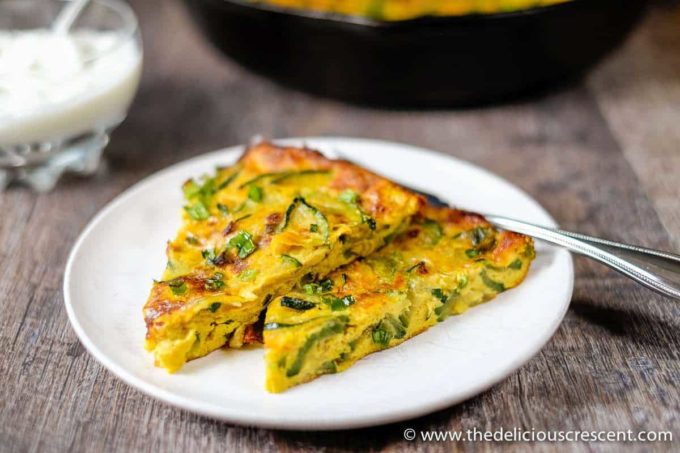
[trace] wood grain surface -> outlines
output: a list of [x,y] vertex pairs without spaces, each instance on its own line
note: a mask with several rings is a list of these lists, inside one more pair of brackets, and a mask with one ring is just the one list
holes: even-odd
[[[93,179],[66,178],[53,193],[37,195],[19,187],[0,195],[0,450],[10,452],[188,451],[363,450],[446,451],[458,447],[481,451],[525,449],[528,444],[406,442],[402,430],[464,429],[585,430],[672,430],[676,443],[624,445],[634,451],[672,450],[680,447],[680,305],[651,293],[597,264],[577,257],[575,290],[571,307],[561,327],[542,352],[502,383],[460,405],[415,420],[376,428],[342,432],[283,432],[228,425],[169,407],[137,392],[106,371],[85,352],[68,323],[63,304],[61,285],[67,254],[87,221],[112,198],[138,180],[174,162],[221,147],[242,143],[257,133],[270,137],[336,135],[378,138],[424,146],[477,163],[517,184],[539,200],[566,229],[676,251],[680,250],[680,10],[673,4],[656,7],[627,43],[582,83],[549,95],[494,107],[449,111],[384,111],[354,107],[284,89],[251,74],[218,56],[199,36],[179,2],[164,0],[133,1],[142,25],[146,56],[142,87],[127,121],[116,131],[108,151],[108,166]],[[536,450],[619,451],[623,445],[595,443],[551,444],[531,444]]]

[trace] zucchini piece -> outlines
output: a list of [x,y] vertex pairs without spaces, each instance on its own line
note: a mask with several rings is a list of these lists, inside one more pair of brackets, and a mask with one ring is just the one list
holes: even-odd
[[297,196],[289,206],[286,211],[283,220],[279,229],[279,232],[284,231],[289,225],[291,221],[298,212],[303,215],[310,216],[315,220],[312,223],[310,220],[310,225],[313,224],[317,225],[316,231],[322,236],[324,244],[328,242],[330,234],[330,226],[324,214],[315,207],[311,205],[301,196]]
[[305,311],[316,307],[317,305],[315,303],[302,299],[287,296],[283,296],[280,302],[281,306],[293,309],[300,311]]
[[306,170],[283,172],[286,173],[274,178],[271,181],[272,184],[279,184],[288,180],[289,179],[302,176],[319,175],[330,174],[329,170],[308,169]]
[[330,320],[319,330],[308,337],[302,346],[297,352],[296,356],[292,364],[286,373],[287,378],[293,377],[301,371],[306,356],[309,352],[317,343],[334,335],[342,333],[349,321],[348,316],[339,316]]
[[506,289],[504,284],[496,281],[490,278],[485,269],[480,275],[483,282],[486,286],[495,291],[499,293],[505,291]]

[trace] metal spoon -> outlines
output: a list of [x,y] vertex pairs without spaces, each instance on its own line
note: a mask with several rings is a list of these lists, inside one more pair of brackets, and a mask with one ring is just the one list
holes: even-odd
[[[497,227],[523,234],[563,247],[575,253],[589,257],[623,274],[647,287],[663,295],[680,300],[680,255],[602,239],[571,232],[541,226],[526,222],[495,215],[484,214],[485,218],[491,223]],[[411,189],[425,196],[432,205],[447,206],[445,202],[434,195]]]
[[90,0],[70,0],[61,10],[52,24],[52,32],[58,34],[67,34],[74,23]]

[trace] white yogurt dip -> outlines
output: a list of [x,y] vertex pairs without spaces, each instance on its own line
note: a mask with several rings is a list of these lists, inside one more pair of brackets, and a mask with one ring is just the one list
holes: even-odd
[[123,119],[139,84],[142,56],[138,44],[133,37],[114,32],[76,31],[66,35],[55,34],[48,30],[0,31],[0,146],[21,145],[72,138],[85,133],[104,130],[117,124]]

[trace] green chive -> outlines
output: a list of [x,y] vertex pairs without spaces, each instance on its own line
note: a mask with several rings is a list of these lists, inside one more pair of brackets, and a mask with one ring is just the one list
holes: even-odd
[[244,259],[255,251],[256,247],[252,239],[252,235],[245,231],[241,231],[229,240],[229,246],[237,249],[239,258]]
[[257,186],[251,186],[248,192],[248,198],[256,202],[261,202],[263,198],[263,189]]
[[241,272],[238,276],[239,280],[244,281],[250,281],[254,280],[257,275],[258,271],[254,269],[248,269]]
[[298,260],[290,255],[282,254],[281,257],[283,261],[294,266],[295,267],[301,267],[302,263]]

